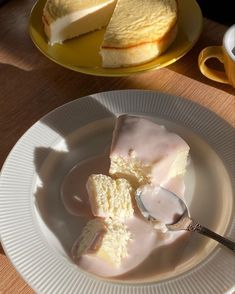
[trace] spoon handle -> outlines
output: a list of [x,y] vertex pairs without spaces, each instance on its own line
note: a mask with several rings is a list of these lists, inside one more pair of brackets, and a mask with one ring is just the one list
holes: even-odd
[[213,239],[217,241],[221,244],[232,250],[234,253],[235,251],[235,242],[230,241],[232,240],[227,239],[203,226],[196,222],[192,221],[187,228],[188,231],[197,232],[208,237]]

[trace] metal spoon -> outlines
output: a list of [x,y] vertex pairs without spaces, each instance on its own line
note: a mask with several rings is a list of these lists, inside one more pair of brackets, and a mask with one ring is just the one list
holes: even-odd
[[[150,221],[160,223],[158,222],[164,223],[168,230],[170,231],[187,230],[185,231],[195,232],[199,233],[213,239],[235,252],[235,243],[228,239],[223,237],[216,233],[201,225],[196,221],[192,219],[189,215],[188,209],[186,205],[183,200],[173,193],[161,187],[159,187],[156,189],[150,186],[144,189],[137,189],[135,197],[139,209],[143,216]],[[151,200],[149,203],[145,201],[149,197],[151,192],[152,192],[151,198],[156,197],[156,205],[153,206]],[[169,206],[169,202],[171,203],[170,208],[171,206],[170,212],[169,210],[166,216],[163,211],[167,207]],[[155,195],[152,194],[155,193]]]

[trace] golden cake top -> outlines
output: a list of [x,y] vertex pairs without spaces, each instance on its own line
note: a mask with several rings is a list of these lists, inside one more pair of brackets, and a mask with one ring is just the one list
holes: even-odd
[[55,20],[69,14],[80,10],[87,9],[88,9],[95,6],[110,2],[110,0],[85,0],[87,1],[81,0],[47,0],[47,1],[44,8],[44,13],[46,14],[50,14],[51,18]]

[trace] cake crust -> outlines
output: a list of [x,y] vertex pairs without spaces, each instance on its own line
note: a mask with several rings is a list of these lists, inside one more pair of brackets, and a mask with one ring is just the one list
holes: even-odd
[[101,53],[104,67],[120,67],[131,66],[147,62],[158,56],[168,48],[174,40],[177,34],[178,26],[178,6],[176,0],[156,0],[152,1],[130,0],[119,0],[115,8],[114,12],[106,30],[101,48]]

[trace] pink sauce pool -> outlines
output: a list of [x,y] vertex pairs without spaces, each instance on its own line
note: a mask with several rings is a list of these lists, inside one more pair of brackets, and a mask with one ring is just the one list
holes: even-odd
[[[141,276],[145,276],[147,272],[149,276],[166,271],[173,271],[181,259],[178,252],[179,248],[184,246],[188,238],[188,234],[180,232],[169,232],[163,233],[154,229],[150,223],[144,219],[136,207],[134,217],[129,219],[125,223],[132,235],[132,239],[129,243],[128,251],[130,255],[122,261],[121,266],[117,268],[113,267],[93,254],[88,254],[84,255],[78,260],[74,259],[78,266],[91,273],[101,277],[123,279],[135,278]],[[108,175],[109,161],[108,155],[101,155],[84,161],[76,165],[67,175],[62,186],[62,199],[67,211],[74,215],[93,218],[90,207],[88,195],[86,189],[86,182],[89,176],[94,173],[100,173]],[[167,188],[182,196],[184,189],[183,178],[179,177],[172,180],[166,184]],[[72,256],[76,256],[76,251],[79,245],[76,241],[72,249]]]
[[[182,263],[182,255],[189,237],[189,233],[183,232],[163,232],[157,229],[142,216],[136,205],[134,204],[135,213],[133,217],[124,222],[130,232],[132,237],[128,244],[128,251],[129,255],[123,259],[120,267],[115,267],[92,254],[85,254],[76,260],[76,252],[79,245],[77,241],[73,244],[71,255],[75,256],[74,261],[78,266],[86,271],[98,276],[107,278],[126,279],[128,280],[133,279],[146,278],[167,272],[173,274],[177,266]],[[151,173],[151,178],[179,196],[183,197],[184,193],[184,186],[183,177],[179,176],[169,180],[169,170],[179,152],[187,152],[189,147],[184,140],[175,134],[169,132],[162,126],[157,125],[152,122],[141,118],[121,116],[117,121],[114,132],[110,156],[117,156],[130,157],[130,151],[134,151],[136,158],[141,161],[152,166]],[[66,177],[62,189],[62,199],[66,208],[71,214],[81,216],[94,218],[91,212],[88,195],[86,189],[86,184],[88,177],[92,174],[97,174],[101,173],[107,175],[109,170],[110,162],[107,154],[89,159],[76,165]],[[157,203],[154,198],[148,204],[153,206]]]
[[[128,279],[131,275],[133,279],[137,275],[146,273],[146,263],[151,269],[150,271],[147,269],[152,275],[156,273],[156,271],[167,270],[174,270],[180,258],[178,251],[179,246],[185,244],[186,233],[178,232],[169,232],[163,233],[154,229],[150,224],[139,215],[136,214],[134,217],[125,222],[129,231],[131,232],[132,238],[129,242],[128,248],[129,256],[123,260],[121,265],[118,267],[113,267],[106,262],[92,254],[83,255],[76,263],[83,269],[98,276],[109,278],[119,278],[122,276]],[[76,254],[78,244],[75,244],[72,250],[72,255]],[[163,248],[167,249],[167,254],[159,255]],[[154,260],[151,264],[151,260],[150,256],[154,256]],[[176,242],[178,242],[178,246],[174,246]],[[165,268],[167,264],[167,269]]]

